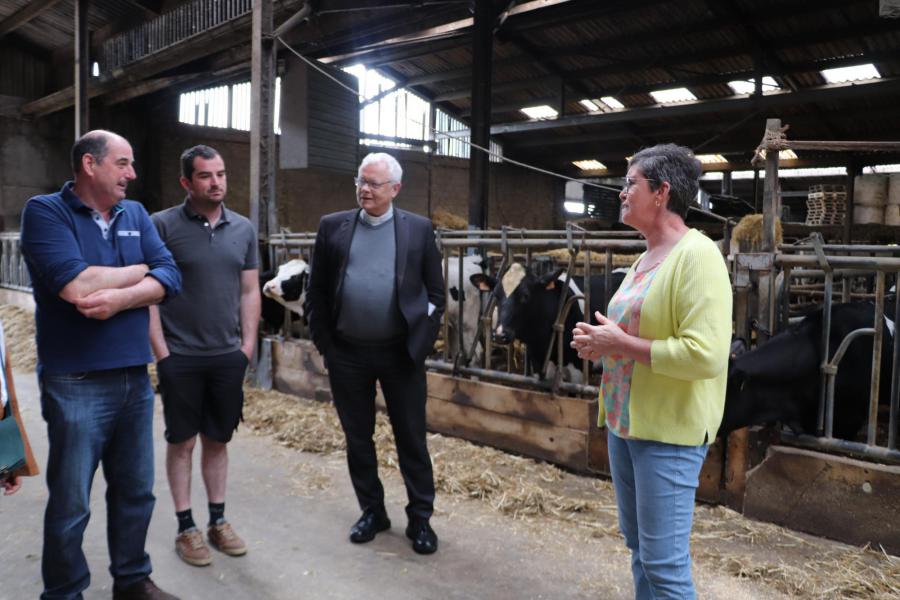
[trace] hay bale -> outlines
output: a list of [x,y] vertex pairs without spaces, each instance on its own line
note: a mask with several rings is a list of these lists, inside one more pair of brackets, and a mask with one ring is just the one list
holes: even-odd
[[0,305],[0,319],[3,323],[7,352],[12,364],[13,369],[20,371],[35,371],[37,359],[34,314],[27,310],[13,305]]
[[[739,243],[744,242],[741,246],[746,246],[752,251],[758,250],[761,246],[762,240],[763,214],[750,214],[744,216],[735,227],[732,233],[732,240]],[[783,231],[780,218],[776,217],[775,224],[775,245],[783,244]]]
[[858,207],[862,206],[876,208],[883,208],[887,202],[889,189],[889,176],[881,174],[865,174],[861,175],[857,175],[854,180],[854,192],[853,196],[854,206]]
[[444,209],[437,209],[432,212],[432,222],[435,228],[439,228],[457,230],[464,230],[468,229],[468,221],[467,219],[452,213]]
[[[568,264],[570,254],[568,250],[564,248],[560,248],[546,251],[533,253],[532,256],[548,256],[553,258],[557,263]],[[629,267],[635,262],[641,253],[614,254],[612,257],[613,268]],[[591,260],[592,270],[601,265],[605,265],[605,252],[601,251],[591,251]],[[576,257],[576,266],[583,267],[586,261],[586,255],[585,251],[579,251]]]

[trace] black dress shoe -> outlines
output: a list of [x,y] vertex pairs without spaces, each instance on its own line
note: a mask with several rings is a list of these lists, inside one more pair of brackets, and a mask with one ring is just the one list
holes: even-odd
[[392,526],[384,508],[378,509],[366,509],[358,520],[351,529],[350,534],[350,541],[354,543],[365,543],[374,539],[377,533],[387,530]]
[[411,520],[406,529],[406,536],[413,541],[412,547],[414,551],[419,554],[431,554],[437,551],[438,543],[438,539],[436,534],[430,525],[428,520]]

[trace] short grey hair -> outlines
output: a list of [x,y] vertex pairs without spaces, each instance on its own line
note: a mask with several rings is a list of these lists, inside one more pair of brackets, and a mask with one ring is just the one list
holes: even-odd
[[702,174],[702,166],[691,149],[673,144],[661,144],[638,151],[629,161],[628,167],[638,169],[648,181],[650,188],[655,191],[661,186],[662,182],[668,182],[670,186],[669,201],[667,205],[668,210],[685,219],[689,208],[694,202],[699,190],[699,179]]
[[361,176],[362,170],[365,166],[375,163],[384,163],[388,168],[392,182],[402,183],[402,177],[403,171],[398,161],[390,154],[378,152],[369,154],[364,157],[358,169],[358,176]]

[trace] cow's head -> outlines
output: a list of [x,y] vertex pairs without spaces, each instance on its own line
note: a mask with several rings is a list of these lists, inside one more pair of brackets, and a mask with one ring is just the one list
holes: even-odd
[[305,300],[305,292],[309,269],[308,263],[301,259],[294,259],[278,267],[275,277],[263,284],[263,294],[285,306],[303,317],[303,304]]
[[[519,263],[514,263],[504,275],[498,286],[498,315],[493,337],[497,343],[509,343],[518,337],[517,333],[521,332],[527,327],[541,327],[544,320],[544,309],[551,305],[546,301],[558,297],[557,287],[561,285],[556,281],[564,270],[559,269],[539,277]],[[550,315],[550,324],[555,315]]]

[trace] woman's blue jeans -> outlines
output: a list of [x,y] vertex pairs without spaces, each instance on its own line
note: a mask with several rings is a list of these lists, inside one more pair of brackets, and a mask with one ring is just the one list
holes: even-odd
[[107,486],[107,536],[111,573],[117,585],[126,586],[146,578],[151,572],[150,558],[144,550],[147,531],[155,501],[152,491],[154,477],[152,423],[154,398],[145,366],[64,375],[39,373],[42,412],[48,426],[49,448],[47,475],[49,498],[45,514],[42,571],[44,586],[43,599],[78,599],[90,583],[90,574],[82,546],[83,535],[89,519],[91,486],[98,464],[102,463]]
[[699,480],[699,473],[707,452],[707,446],[682,446],[652,441],[621,438],[609,431],[608,438],[609,455],[618,508],[620,528],[632,553],[632,566],[636,600],[683,599],[696,599],[691,573],[690,542],[695,495]]

